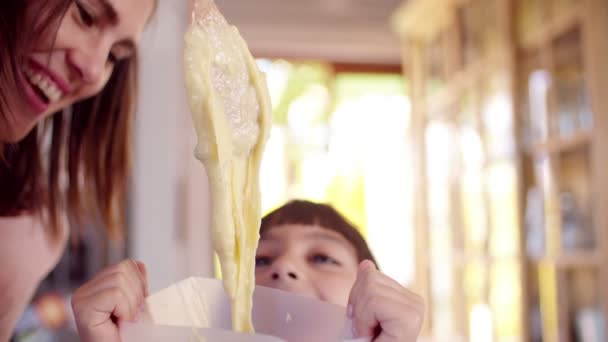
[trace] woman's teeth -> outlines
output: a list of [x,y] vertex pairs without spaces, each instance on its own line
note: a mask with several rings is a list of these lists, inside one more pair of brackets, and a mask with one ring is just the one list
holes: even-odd
[[49,100],[49,103],[53,103],[58,101],[61,97],[62,93],[54,82],[49,78],[45,75],[30,68],[25,67],[25,73],[30,83],[34,86],[39,89],[42,94]]

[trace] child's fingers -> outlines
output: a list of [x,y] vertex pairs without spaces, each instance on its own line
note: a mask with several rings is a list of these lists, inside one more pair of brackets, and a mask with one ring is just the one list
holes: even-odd
[[378,271],[372,262],[361,262],[356,281],[350,295],[349,302],[353,318],[353,326],[356,336],[364,337],[377,335],[380,331],[379,337],[374,341],[414,341],[420,329],[424,311],[424,302],[422,298],[407,289],[394,280]]
[[138,309],[146,296],[147,288],[145,277],[140,273],[140,268],[134,260],[126,260],[118,265],[119,272],[117,276],[120,288],[124,290],[128,297],[130,305],[130,314],[126,319],[131,320],[136,316]]
[[353,298],[351,306],[353,314],[354,321],[358,322],[357,329],[359,336],[372,336],[375,329],[380,326],[384,329],[386,324],[392,320],[401,320],[408,311],[418,311],[417,307],[413,304],[399,291],[389,286],[382,284],[373,284],[375,285],[365,287],[357,296]]
[[358,268],[361,273],[361,271],[372,270],[377,270],[377,269],[374,263],[370,260],[366,260],[368,259],[364,260],[360,263]]
[[136,311],[133,308],[132,299],[129,299],[130,296],[124,288],[113,287],[101,290],[98,292],[91,292],[88,296],[84,297],[73,298],[72,305],[79,332],[85,336],[93,336],[105,330],[105,334],[115,335],[111,331],[117,332],[116,328],[112,318],[114,316],[121,320],[129,320],[134,316]]
[[[129,260],[120,263],[111,267],[106,271],[101,273],[91,281],[76,291],[74,298],[75,303],[87,302],[88,305],[93,306],[89,309],[99,310],[108,314],[112,314],[112,311],[107,311],[109,306],[117,303],[106,303],[102,299],[106,300],[114,298],[119,299],[123,302],[127,302],[129,311],[122,310],[121,314],[121,318],[131,319],[136,313],[147,292],[147,288],[146,281],[141,273],[141,268],[133,261]],[[122,299],[115,294],[114,297],[108,295],[108,292],[115,292],[115,288],[121,290],[122,294]]]
[[402,290],[391,287],[381,283],[371,283],[367,286],[360,292],[359,297],[356,298],[354,305],[359,305],[359,306],[375,297],[383,297],[391,300],[391,305],[395,306],[408,307],[416,307],[415,302],[412,302],[409,298],[405,296]]
[[136,262],[132,260],[126,260],[120,264],[121,267],[121,271],[129,282],[129,286],[133,291],[136,297],[137,302],[138,306],[140,301],[141,302],[145,296],[145,280],[141,274],[138,266]]
[[389,297],[381,296],[370,296],[362,299],[358,306],[354,308],[354,316],[353,325],[356,336],[365,337],[374,336],[379,326],[381,328],[379,336],[374,340],[377,342],[415,341],[421,325],[421,316],[416,308],[412,306],[395,305],[394,299]]
[[91,306],[97,310],[104,313],[109,316],[114,316],[120,320],[132,320],[135,316],[137,312],[137,307],[134,295],[124,288],[114,287],[115,288],[106,289],[92,294],[86,299]]
[[135,315],[139,306],[138,296],[132,287],[124,285],[123,277],[119,274],[115,274],[110,281],[84,295],[75,298],[73,302],[83,310],[96,312],[106,316],[109,319],[113,315],[120,319],[131,320]]
[[[397,299],[401,299],[406,302],[411,303],[424,307],[424,300],[420,296],[404,287],[393,279],[378,271],[373,263],[369,261],[363,261],[360,266],[356,281],[351,292],[351,297],[360,297],[364,291],[369,291],[378,288],[386,287],[391,295],[389,295]],[[352,300],[348,302],[352,304]]]
[[149,294],[148,281],[147,270],[144,263],[139,261],[134,261],[135,264],[140,278],[142,282],[143,288],[144,297],[147,297]]
[[391,300],[384,297],[376,296],[374,297],[367,297],[356,303],[353,307],[353,324],[354,332],[356,337],[369,337],[374,335],[376,329],[379,325],[380,319],[378,316],[379,311],[386,315],[386,308],[382,308]]
[[360,263],[356,279],[352,289],[351,290],[348,303],[352,305],[354,304],[355,298],[359,297],[361,293],[366,286],[367,280],[372,273],[376,270],[375,266],[372,262],[368,260],[364,260],[364,261]]
[[102,272],[91,281],[82,287],[76,292],[75,296],[87,297],[92,293],[97,293],[102,290],[114,287],[120,287],[134,294],[135,298],[144,297],[144,289],[138,273],[137,268],[132,261],[126,261],[113,266]]
[[127,260],[110,267],[101,272],[89,282],[77,290],[72,298],[72,306],[79,333],[83,341],[121,341],[116,320],[131,321],[137,316],[140,306],[147,294],[147,279],[145,266],[132,260]]
[[379,295],[381,294],[394,300],[396,305],[400,305],[413,308],[419,311],[424,311],[425,304],[422,297],[404,287],[391,278],[377,271],[376,273],[369,276],[367,284],[366,283],[364,294],[369,291],[371,295],[375,294]]
[[115,264],[104,269],[95,275],[93,278],[78,289],[79,292],[88,292],[93,288],[97,287],[101,280],[102,279],[106,278],[111,275],[114,275],[115,273],[123,271],[125,268],[124,266],[131,261],[127,260],[128,261],[123,261],[119,263]]
[[90,292],[92,290],[99,284],[102,279],[106,279],[107,277],[112,275],[112,274],[117,272],[116,265],[109,267],[96,274],[93,278],[86,283],[80,287],[78,288],[77,292],[84,293]]
[[125,285],[127,283],[126,278],[116,271],[112,273],[106,274],[101,277],[97,278],[89,283],[86,284],[82,287],[77,290],[74,295],[75,298],[81,297],[82,298],[89,297],[93,293],[97,293],[103,290],[119,286],[121,286],[121,278],[124,278]]

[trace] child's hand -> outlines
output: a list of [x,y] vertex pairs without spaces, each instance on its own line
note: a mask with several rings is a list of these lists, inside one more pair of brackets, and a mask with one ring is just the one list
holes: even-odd
[[375,342],[412,342],[416,341],[422,325],[424,314],[424,302],[421,297],[409,291],[394,280],[378,271],[371,261],[366,260],[360,264],[356,281],[350,293],[348,313],[353,319],[354,334],[358,337],[366,337],[373,336]]
[[98,274],[90,281],[78,289],[72,298],[72,306],[81,341],[86,342],[120,342],[120,337],[118,329],[118,322],[134,320],[144,299],[148,295],[146,270],[143,263],[130,260],[126,260],[116,265],[109,267]]

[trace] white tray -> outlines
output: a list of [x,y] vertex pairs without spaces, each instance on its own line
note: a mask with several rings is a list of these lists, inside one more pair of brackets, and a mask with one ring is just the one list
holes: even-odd
[[147,297],[145,309],[137,323],[121,323],[121,334],[123,342],[148,341],[154,342],[169,341],[178,341],[275,342],[280,341],[301,342],[339,342],[343,341],[358,342],[366,342],[370,339],[353,339],[350,320],[346,317],[345,308],[313,299],[265,287],[256,287],[253,299],[253,321],[256,331],[256,335],[231,332],[231,319],[230,302],[220,281],[215,279],[189,278]]

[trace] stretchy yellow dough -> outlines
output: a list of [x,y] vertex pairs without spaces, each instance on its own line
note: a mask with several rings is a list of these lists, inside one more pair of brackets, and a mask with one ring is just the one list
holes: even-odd
[[251,315],[254,284],[255,254],[259,238],[260,206],[259,173],[260,163],[270,124],[270,101],[265,79],[258,69],[244,41],[235,27],[229,25],[214,6],[203,16],[197,15],[185,37],[185,72],[187,93],[198,140],[194,155],[205,165],[210,185],[212,208],[211,239],[219,259],[225,288],[232,301],[233,329],[243,332],[253,332]]

